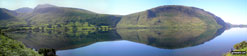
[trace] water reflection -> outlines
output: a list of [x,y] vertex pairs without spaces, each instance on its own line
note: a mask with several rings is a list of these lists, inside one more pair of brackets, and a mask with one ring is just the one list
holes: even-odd
[[73,32],[67,31],[55,31],[49,30],[51,31],[22,31],[10,32],[5,35],[7,35],[12,38],[16,40],[22,41],[27,47],[38,49],[43,48],[52,48],[57,50],[61,50],[70,49],[76,48],[89,45],[96,42],[103,41],[107,41],[120,39],[119,35],[115,33],[112,33],[115,31],[91,31],[87,30],[83,31],[77,31]]
[[203,43],[211,39],[212,39],[218,35],[219,35],[225,30],[224,28],[218,29],[204,28],[206,29],[200,28],[202,29],[176,29],[172,28],[174,29],[122,29],[107,31],[86,30],[82,31],[55,31],[51,30],[43,31],[29,31],[31,30],[26,31],[22,31],[8,32],[6,35],[16,40],[22,41],[27,47],[38,49],[43,48],[52,48],[57,50],[61,50],[72,49],[87,46],[96,42],[104,41],[123,40],[127,40],[135,42],[141,43],[160,48],[167,49],[174,49],[181,48],[198,45]]
[[117,31],[121,37],[123,39],[132,41],[142,43],[153,46],[166,49],[174,49],[187,47],[201,44],[212,39],[217,36],[224,32],[224,28],[219,29],[202,29],[204,28],[196,29],[183,29],[179,28],[181,29],[121,29],[117,30]]

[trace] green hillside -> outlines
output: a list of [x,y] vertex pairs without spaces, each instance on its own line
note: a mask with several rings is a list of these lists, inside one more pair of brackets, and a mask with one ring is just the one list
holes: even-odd
[[81,9],[71,8],[62,7],[52,6],[42,5],[38,5],[34,10],[32,14],[31,13],[32,17],[28,18],[27,19],[28,24],[31,26],[45,26],[50,25],[58,27],[64,27],[62,26],[73,27],[97,27],[104,26],[115,27],[116,23],[120,20],[120,16],[108,15],[104,14],[100,14],[96,13]]
[[167,6],[162,6],[154,8],[144,11],[132,14],[125,16],[124,15],[118,24],[117,23],[117,28],[138,28],[155,27],[163,27],[168,28],[172,27],[179,28],[205,28],[209,27],[212,28],[221,27],[218,25],[222,25],[222,26],[226,23],[223,20],[216,16],[208,12],[198,8],[192,7],[183,6],[175,5],[169,5]]
[[136,13],[123,16],[113,15],[104,14],[100,14],[86,10],[82,9],[64,7],[60,7],[51,5],[43,4],[44,5],[39,5],[33,9],[29,9],[27,14],[26,12],[19,13],[21,10],[19,12],[11,11],[6,9],[2,9],[0,10],[1,16],[1,28],[7,27],[17,28],[11,26],[22,26],[19,28],[24,29],[40,29],[44,30],[49,29],[55,29],[59,30],[70,29],[75,29],[80,30],[87,29],[116,28],[157,28],[208,28],[216,28],[225,27],[225,23],[222,19],[218,17],[213,14],[198,8],[192,7],[183,6],[175,5],[170,5],[162,6],[154,8],[144,11]]
[[0,8],[0,28],[12,27],[16,26],[25,25],[26,24],[24,20],[21,20],[15,16],[17,16],[17,13],[14,11],[12,11],[2,8]]
[[49,24],[61,24],[66,25],[72,23],[83,23],[88,22],[90,24],[98,26],[102,26],[102,25],[114,27],[116,23],[120,18],[119,16],[109,15],[104,14],[100,14],[96,13],[81,9],[72,8],[60,7],[53,6],[42,8],[38,8],[43,6],[45,6],[47,5],[41,5],[37,6],[34,10],[32,15],[34,15],[28,20],[30,20],[30,24],[34,25],[38,25],[46,23]]
[[[111,15],[104,14],[100,14],[89,11],[82,9],[72,8],[62,7],[52,6],[54,5],[42,4],[44,5],[39,5],[32,10],[32,12],[25,13],[25,12],[18,13],[20,12],[18,12],[12,11],[16,13],[16,15],[8,14],[10,10],[6,11],[0,11],[1,13],[1,27],[4,28],[9,28],[9,25],[16,25],[22,23],[22,25],[15,26],[15,30],[17,26],[18,28],[19,29],[37,29],[41,30],[52,29],[61,30],[68,29],[70,30],[75,29],[79,30],[88,29],[95,29],[99,28],[100,29],[104,28],[106,29],[110,28],[114,28],[119,20],[120,20],[121,16]],[[15,10],[18,11],[22,11],[19,9]],[[14,23],[12,22],[13,20],[14,22]],[[6,18],[8,19],[5,19]],[[22,22],[19,22],[20,21]],[[22,27],[19,27],[20,26]]]

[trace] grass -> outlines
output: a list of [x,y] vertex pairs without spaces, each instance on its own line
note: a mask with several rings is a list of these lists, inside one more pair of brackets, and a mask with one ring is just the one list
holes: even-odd
[[29,48],[27,48],[24,46],[25,45],[21,43],[21,42],[7,38],[6,36],[0,35],[0,56],[43,56],[39,54],[35,51]]
[[[247,42],[245,41],[242,42],[234,45],[234,48],[237,49],[232,51],[243,51],[247,52]],[[247,56],[247,54],[233,54],[230,52],[227,53],[223,55],[226,56]]]

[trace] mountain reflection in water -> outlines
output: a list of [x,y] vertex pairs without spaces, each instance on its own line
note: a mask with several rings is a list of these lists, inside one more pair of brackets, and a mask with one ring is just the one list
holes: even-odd
[[210,40],[224,32],[224,28],[218,29],[172,29],[168,28],[170,29],[120,29],[108,31],[98,31],[94,30],[76,31],[54,31],[50,30],[46,31],[29,31],[31,30],[25,31],[19,31],[11,32],[7,33],[8,36],[16,40],[22,41],[27,47],[38,49],[43,48],[52,48],[57,50],[61,50],[72,49],[81,47],[86,46],[92,44],[96,42],[106,41],[123,40],[127,40],[145,44],[156,47],[160,48],[169,49],[174,49],[181,48],[198,45]]

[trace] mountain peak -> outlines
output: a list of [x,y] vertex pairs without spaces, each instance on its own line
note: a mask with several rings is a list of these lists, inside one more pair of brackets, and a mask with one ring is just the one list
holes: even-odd
[[57,6],[49,4],[40,4],[36,6],[35,9],[45,8],[50,7],[57,7]]

